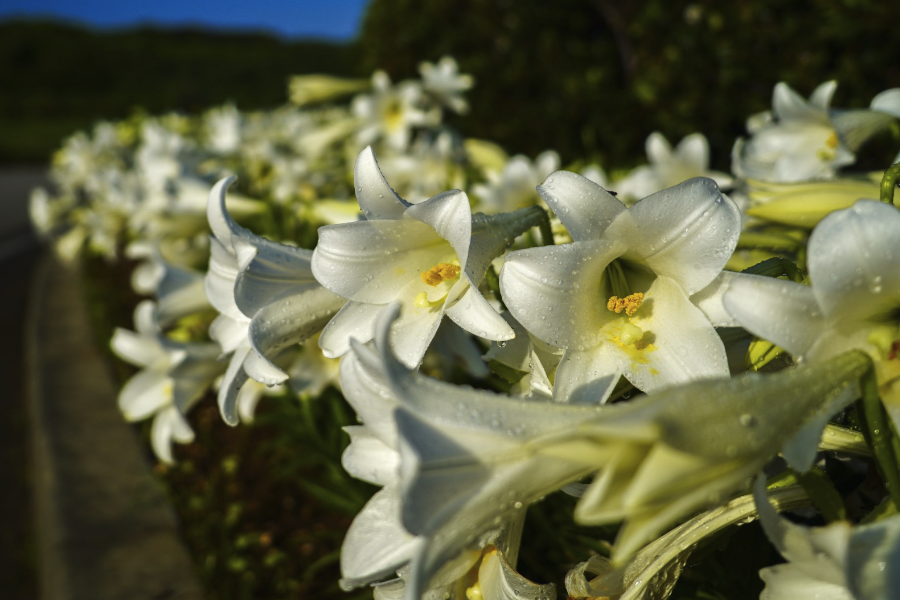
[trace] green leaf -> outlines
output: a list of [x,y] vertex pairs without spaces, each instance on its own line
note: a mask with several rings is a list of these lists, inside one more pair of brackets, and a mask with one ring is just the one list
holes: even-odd
[[840,495],[824,471],[815,467],[804,473],[797,475],[800,484],[812,500],[815,507],[828,522],[843,520],[847,518],[846,508]]

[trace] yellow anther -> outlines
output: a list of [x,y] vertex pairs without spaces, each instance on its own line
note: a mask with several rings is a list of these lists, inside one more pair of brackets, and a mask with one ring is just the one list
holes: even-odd
[[445,281],[457,279],[460,275],[461,271],[461,266],[450,263],[439,263],[430,269],[421,273],[421,277],[424,283],[434,287]]
[[607,309],[618,314],[624,312],[629,316],[633,316],[643,303],[644,297],[643,293],[638,292],[622,298],[614,295],[608,300]]
[[829,147],[833,149],[837,149],[839,145],[839,139],[836,132],[832,131],[828,138],[826,139],[825,144]]

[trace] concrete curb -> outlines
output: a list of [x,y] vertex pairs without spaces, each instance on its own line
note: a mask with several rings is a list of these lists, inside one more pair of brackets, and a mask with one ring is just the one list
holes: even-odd
[[178,535],[176,519],[163,492],[148,467],[144,452],[131,426],[124,422],[116,404],[117,392],[102,357],[94,346],[76,271],[47,256],[35,274],[26,339],[29,414],[32,425],[33,470],[40,596],[43,600],[200,600],[203,596],[190,559]]

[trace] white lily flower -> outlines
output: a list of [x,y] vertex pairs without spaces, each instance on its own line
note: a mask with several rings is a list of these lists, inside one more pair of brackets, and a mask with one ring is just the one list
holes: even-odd
[[566,350],[556,374],[554,395],[559,401],[601,403],[608,398],[621,374],[642,391],[653,392],[664,386],[710,377],[729,376],[725,349],[713,326],[732,324],[721,305],[722,283],[735,275],[722,275],[722,269],[736,246],[740,230],[740,213],[732,201],[720,193],[712,179],[697,178],[649,196],[629,208],[596,184],[574,173],[561,171],[550,176],[538,190],[576,240],[570,245],[526,249],[508,254],[499,278],[504,301],[515,318],[542,341]]
[[350,108],[360,123],[356,136],[358,145],[367,145],[383,138],[389,146],[397,150],[403,150],[407,148],[414,127],[437,125],[440,121],[440,110],[424,110],[421,106],[422,89],[420,84],[410,81],[402,82],[396,86],[392,85],[389,76],[382,71],[376,71],[372,78],[372,93],[355,97]]
[[894,516],[867,525],[853,526],[848,522],[840,521],[821,527],[806,527],[781,518],[764,494],[764,479],[758,478],[754,492],[757,508],[766,535],[788,562],[761,570],[760,575],[767,585],[760,596],[761,600],[811,600],[825,598],[835,600],[886,600],[897,596],[896,576],[900,571],[900,516]]
[[503,316],[516,333],[516,338],[507,342],[494,342],[484,358],[523,374],[522,378],[511,386],[510,393],[516,395],[529,395],[536,394],[548,397],[552,396],[552,378],[564,351],[543,342],[531,334],[508,312],[504,312]]
[[447,189],[462,189],[466,183],[464,170],[460,155],[460,149],[449,132],[443,132],[432,141],[422,135],[406,152],[382,154],[379,159],[379,166],[398,194],[414,204],[434,196]]
[[60,224],[63,211],[66,209],[64,202],[59,202],[52,200],[46,189],[39,187],[33,189],[29,196],[28,208],[30,220],[36,232],[43,237],[47,237]]
[[840,167],[850,164],[855,160],[855,156],[841,141],[829,114],[829,106],[837,83],[832,81],[818,86],[807,102],[783,82],[776,84],[773,94],[773,112],[752,117],[748,122],[747,128],[752,137],[747,141],[740,137],[736,142],[733,151],[732,169],[739,177],[782,182],[787,182],[818,178],[832,178]]
[[664,136],[658,132],[654,132],[647,138],[645,148],[650,164],[635,168],[628,176],[612,185],[611,189],[615,189],[623,201],[630,204],[647,196],[695,177],[707,177],[713,179],[720,188],[729,188],[733,182],[731,176],[725,173],[709,170],[709,145],[706,137],[699,133],[689,135],[682,139],[674,150]]
[[154,248],[143,262],[136,267],[132,274],[132,288],[140,294],[155,295],[157,300],[157,308],[156,319],[162,327],[170,325],[182,317],[199,312],[211,307],[204,288],[204,274],[170,264],[162,257],[158,249]]
[[396,300],[403,305],[402,317],[393,325],[391,338],[403,361],[412,367],[420,363],[445,313],[465,330],[481,337],[494,340],[509,340],[515,335],[510,327],[477,289],[489,265],[517,235],[536,225],[543,213],[538,208],[498,216],[472,215],[466,194],[459,191],[446,192],[418,204],[411,205],[396,194],[380,172],[371,148],[366,148],[357,158],[355,170],[357,198],[367,220],[319,228],[319,242],[312,258],[312,271],[321,285],[350,300],[325,328],[318,342],[327,357],[337,357],[347,352],[351,337],[364,342],[373,338],[375,319],[389,303]]
[[[505,545],[504,554],[516,556],[517,536],[509,532],[521,525],[525,505],[596,469],[592,465],[537,453],[522,446],[523,440],[547,430],[570,430],[574,424],[597,416],[596,408],[552,405],[542,402],[515,400],[486,391],[461,388],[422,376],[402,365],[389,348],[390,326],[400,306],[395,305],[381,315],[378,327],[379,354],[357,342],[342,362],[341,372],[344,391],[365,426],[348,428],[353,440],[342,461],[346,469],[356,476],[383,486],[352,523],[341,553],[345,587],[358,586],[385,576],[409,563],[408,571],[403,572],[407,599],[420,598],[424,590],[449,584],[474,566],[486,544]],[[530,598],[546,597],[548,588],[497,572],[504,569],[488,557],[482,564],[485,580],[479,582],[479,591],[504,589],[537,590]],[[486,598],[509,598],[498,591],[492,591]]]
[[123,168],[121,154],[123,147],[114,125],[108,122],[101,122],[96,125],[90,136],[80,131],[65,140],[61,149],[54,154],[51,175],[53,180],[64,194],[70,194],[82,187],[94,192],[98,172]]
[[[469,552],[483,548],[528,504],[564,485],[601,470],[576,507],[576,520],[590,524],[629,520],[616,543],[617,556],[630,555],[672,521],[704,505],[716,503],[741,486],[779,449],[799,471],[810,467],[826,420],[848,403],[847,394],[840,393],[866,370],[869,361],[860,352],[825,363],[764,377],[753,375],[712,382],[697,382],[628,402],[604,407],[553,404],[545,401],[522,400],[440,382],[413,372],[399,362],[387,346],[390,324],[397,307],[379,323],[378,356],[357,344],[345,360],[356,372],[344,379],[345,391],[352,395],[351,385],[364,389],[366,402],[355,406],[366,426],[380,431],[382,452],[360,451],[354,470],[374,481],[390,483],[379,497],[389,505],[393,532],[404,531],[402,558],[410,560],[408,599],[417,598],[443,567],[471,559]],[[772,397],[787,390],[798,390],[792,401],[773,410]],[[380,520],[367,519],[373,528],[389,522],[382,508]],[[396,406],[393,422],[384,417],[388,406]],[[372,565],[373,555],[360,553],[366,565]],[[382,573],[397,564],[385,561]]]
[[208,218],[213,233],[210,266],[206,281],[206,289],[210,302],[222,313],[211,326],[211,336],[220,343],[224,352],[233,354],[219,392],[219,405],[224,421],[233,425],[238,423],[238,392],[249,377],[269,386],[282,383],[288,379],[287,373],[273,361],[283,350],[316,334],[344,303],[343,299],[323,288],[313,276],[310,266],[312,251],[273,242],[252,233],[236,224],[231,218],[226,207],[226,190],[234,178],[219,181],[209,193]]
[[183,416],[202,396],[222,371],[222,365],[218,362],[219,348],[213,343],[180,343],[164,337],[154,317],[156,310],[153,301],[143,301],[135,310],[135,332],[122,329],[116,330],[111,341],[112,350],[122,359],[143,369],[125,383],[119,395],[119,406],[127,421],[139,421],[153,416],[155,420],[152,429],[151,440],[155,452],[162,462],[172,463],[171,445],[172,441],[184,443],[193,440],[193,435]]
[[746,276],[732,282],[724,297],[725,306],[739,324],[751,332],[784,348],[797,360],[820,361],[853,349],[861,349],[870,355],[875,363],[882,399],[894,422],[900,425],[900,320],[897,315],[900,304],[900,273],[897,268],[897,250],[900,245],[900,213],[895,206],[875,201],[862,200],[852,207],[829,215],[812,231],[808,246],[810,286],[772,278]]
[[294,394],[318,397],[328,386],[332,385],[341,390],[339,372],[340,360],[325,357],[318,346],[318,333],[301,346],[288,367],[290,389]]
[[890,97],[878,101],[874,100],[871,109],[840,112],[831,110],[830,103],[837,84],[832,80],[818,86],[807,102],[782,81],[774,87],[772,112],[753,116],[748,121],[747,128],[751,136],[748,140],[740,138],[736,141],[732,154],[732,169],[739,177],[779,182],[792,182],[813,179],[828,179],[834,177],[840,168],[853,163],[855,159],[854,151],[870,136],[891,122],[890,108],[893,104]]
[[444,55],[436,65],[429,62],[422,62],[419,66],[419,71],[422,77],[422,86],[426,92],[435,97],[439,103],[446,106],[455,112],[461,114],[468,112],[468,104],[461,94],[472,87],[474,81],[471,75],[459,74],[457,62],[451,57]]
[[213,152],[221,154],[231,154],[239,150],[241,142],[242,116],[234,104],[229,103],[217,108],[212,109],[203,114],[203,124],[209,147]]
[[187,143],[183,136],[166,128],[161,120],[148,120],[143,123],[141,130],[141,145],[134,154],[135,165],[147,194],[147,203],[151,205],[164,204],[168,194],[166,189],[170,182],[179,178],[186,166],[181,163]]
[[495,213],[508,212],[540,203],[540,198],[535,189],[543,180],[560,166],[560,157],[555,151],[545,151],[533,161],[523,155],[512,156],[500,172],[487,171],[488,184],[473,185],[473,192],[480,201],[477,208],[487,213]]

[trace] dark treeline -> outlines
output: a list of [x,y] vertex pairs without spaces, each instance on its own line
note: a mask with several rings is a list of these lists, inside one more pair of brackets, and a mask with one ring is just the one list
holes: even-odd
[[290,75],[300,73],[359,74],[354,45],[319,41],[285,41],[265,34],[219,33],[196,29],[167,30],[147,28],[102,32],[56,22],[19,20],[0,23],[0,160],[44,160],[59,144],[61,138],[100,119],[121,119],[139,108],[152,114],[173,111],[195,113],[230,100],[242,109],[274,107],[287,101],[286,81]]
[[[651,131],[659,130],[673,142],[696,130],[710,137],[715,167],[727,170],[732,140],[743,132],[746,116],[769,108],[774,84],[783,80],[805,96],[827,79],[839,80],[835,107],[865,107],[875,93],[900,84],[900,3],[877,0],[815,0],[793,4],[778,0],[740,0],[724,3],[708,0],[558,0],[371,0],[356,44],[286,41],[264,35],[142,29],[117,32],[96,32],[57,23],[17,21],[0,25],[0,160],[42,159],[58,145],[59,138],[98,119],[126,117],[138,106],[152,114],[175,110],[193,113],[231,99],[243,110],[278,105],[286,100],[285,79],[292,74],[314,72],[362,76],[384,67],[395,80],[417,75],[418,63],[451,54],[477,82],[470,94],[471,114],[450,121],[468,135],[495,140],[511,151],[534,155],[547,148],[558,149],[566,161],[588,156],[609,167],[627,167],[642,159],[644,140]],[[864,167],[877,167],[884,161],[881,151]]]
[[824,80],[839,80],[834,106],[867,106],[874,94],[900,84],[900,3],[881,0],[811,0],[803,3],[778,0],[628,0],[559,0],[555,2],[508,0],[372,0],[360,35],[364,66],[386,68],[394,78],[414,75],[419,61],[454,54],[462,70],[476,76],[476,87],[470,92],[471,114],[457,122],[466,133],[495,140],[509,149],[534,155],[547,147],[557,149],[567,161],[592,155],[605,165],[627,167],[642,158],[645,136],[657,129],[674,142],[694,130],[709,136],[717,168],[727,168],[734,137],[742,133],[747,115],[770,108],[772,87],[783,80],[805,96]]

